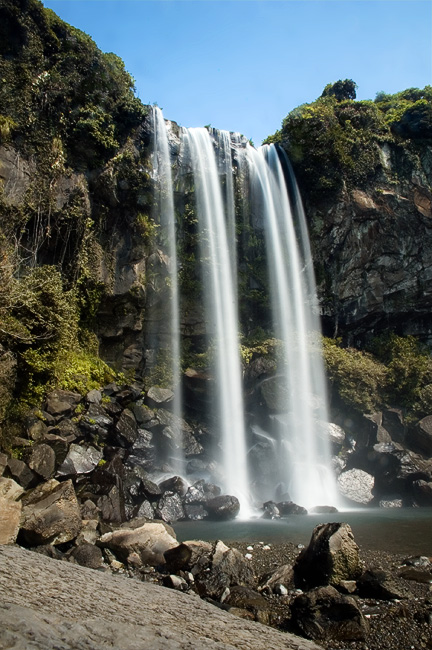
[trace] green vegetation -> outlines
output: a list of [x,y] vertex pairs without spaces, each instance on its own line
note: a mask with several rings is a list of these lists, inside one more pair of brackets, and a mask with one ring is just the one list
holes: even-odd
[[302,105],[292,111],[283,121],[281,130],[265,141],[278,143],[284,147],[291,159],[300,185],[305,187],[310,201],[320,201],[324,198],[333,199],[345,184],[348,188],[365,186],[375,175],[382,165],[380,147],[385,143],[393,143],[402,147],[415,150],[420,140],[428,142],[432,139],[432,86],[426,86],[423,90],[411,89],[392,95],[379,93],[374,101],[356,101],[356,84],[350,79],[327,85],[320,97],[312,103]]
[[386,404],[403,406],[406,410],[408,417],[421,417],[432,412],[432,359],[428,350],[412,336],[402,337],[391,333],[374,339],[368,351],[362,351],[352,348],[342,348],[339,341],[323,338],[323,352],[329,380],[345,403],[359,412],[374,412]]

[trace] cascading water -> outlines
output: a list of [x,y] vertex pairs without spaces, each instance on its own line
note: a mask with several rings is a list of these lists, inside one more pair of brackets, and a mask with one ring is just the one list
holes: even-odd
[[170,287],[169,322],[169,339],[173,393],[173,412],[175,417],[170,426],[175,451],[169,461],[175,474],[184,474],[184,462],[181,425],[182,407],[180,377],[180,325],[176,226],[170,152],[167,128],[162,112],[159,107],[155,106],[152,113],[154,142],[153,155],[153,174],[157,190],[156,203],[158,214],[158,219],[162,232],[161,237],[166,241],[169,259],[169,283]]
[[[275,475],[280,480],[279,497],[285,496],[306,507],[324,503],[334,504],[337,500],[335,482],[329,469],[330,463],[329,447],[325,428],[328,421],[322,360],[319,341],[319,324],[316,309],[316,297],[311,258],[303,210],[299,210],[297,216],[301,238],[299,247],[283,171],[276,147],[266,145],[257,151],[251,147],[247,147],[246,156],[249,164],[251,201],[261,206],[266,238],[273,315],[276,335],[283,343],[283,349],[279,360],[278,397],[279,405],[286,404],[286,411],[275,419],[280,445],[275,461]],[[296,204],[301,205],[299,194],[296,189]],[[302,260],[300,249],[305,256]]]
[[[200,233],[201,263],[207,263],[203,275],[206,306],[207,323],[214,347],[215,360],[214,365],[216,392],[216,417],[219,424],[223,457],[223,473],[222,482],[225,491],[239,498],[243,517],[247,514],[249,502],[249,483],[247,470],[246,445],[241,369],[239,350],[238,317],[236,302],[236,293],[233,280],[236,275],[227,235],[227,212],[233,211],[233,205],[225,209],[216,158],[212,140],[206,128],[182,130],[182,138],[189,155],[195,181],[195,197]],[[227,201],[233,201],[233,194],[228,192]]]
[[[170,336],[173,382],[175,388],[174,411],[178,423],[182,414],[180,382],[180,320],[189,317],[186,310],[181,317],[179,306],[177,247],[175,207],[180,213],[193,195],[198,244],[196,269],[201,279],[201,288],[193,299],[200,302],[201,290],[208,349],[212,354],[212,405],[211,434],[222,452],[220,467],[210,478],[220,485],[225,493],[237,496],[241,504],[241,517],[252,515],[253,501],[290,499],[306,507],[322,504],[335,504],[338,500],[330,465],[325,385],[319,334],[319,319],[312,260],[305,218],[298,189],[285,154],[272,145],[255,150],[238,134],[202,128],[180,130],[180,154],[175,159],[176,177],[172,180],[168,132],[161,111],[155,107],[153,115],[155,137],[154,173],[159,193],[157,201],[161,227],[165,229],[171,268]],[[237,230],[243,232],[241,248],[247,250],[249,238],[265,240],[273,323],[270,333],[282,342],[278,360],[277,376],[264,379],[275,387],[278,404],[271,419],[263,422],[254,410],[246,414],[239,340],[239,303],[243,298],[237,283],[245,281],[245,259],[238,271]],[[173,471],[185,476],[186,464],[182,455],[169,459]],[[267,449],[265,460],[253,461],[254,448]],[[180,426],[175,434],[180,449],[182,432]],[[254,330],[249,311],[246,329]],[[180,204],[175,206],[173,184]],[[247,278],[253,290],[254,278]],[[178,192],[183,185],[187,193]]]

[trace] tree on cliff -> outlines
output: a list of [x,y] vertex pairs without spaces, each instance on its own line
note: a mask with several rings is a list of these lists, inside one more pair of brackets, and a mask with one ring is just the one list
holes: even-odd
[[327,84],[324,89],[322,93],[321,97],[334,96],[337,101],[350,100],[356,100],[356,94],[357,84],[353,80],[349,79],[339,80],[332,84]]

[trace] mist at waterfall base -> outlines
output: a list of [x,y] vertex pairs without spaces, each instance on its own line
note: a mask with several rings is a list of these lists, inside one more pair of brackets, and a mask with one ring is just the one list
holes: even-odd
[[[160,226],[169,260],[170,308],[169,340],[174,398],[173,411],[175,415],[174,438],[182,436],[184,410],[180,366],[182,321],[186,309],[178,282],[179,266],[177,248],[182,226],[182,202],[178,198],[181,191],[193,194],[198,236],[198,252],[207,347],[212,349],[211,376],[215,388],[210,405],[215,460],[218,468],[213,476],[202,476],[221,486],[224,494],[234,495],[240,500],[240,518],[249,518],[265,500],[293,501],[307,508],[318,505],[339,505],[336,483],[331,470],[326,393],[319,334],[319,318],[311,256],[305,219],[297,186],[288,161],[273,144],[256,150],[240,135],[208,128],[180,129],[178,136],[174,136],[171,123],[165,121],[159,108],[154,106],[152,114],[154,140],[153,159],[153,175],[155,190],[155,220]],[[238,223],[247,224],[247,228],[260,230],[265,240],[272,320],[272,335],[281,342],[277,365],[276,402],[284,407],[275,410],[271,425],[264,428],[246,416],[240,349],[239,294],[238,286],[239,266],[236,233]],[[264,444],[271,449],[272,474],[264,476],[259,465],[251,461],[254,445]],[[188,481],[185,461],[179,444],[174,455],[159,460],[175,474],[180,474]]]

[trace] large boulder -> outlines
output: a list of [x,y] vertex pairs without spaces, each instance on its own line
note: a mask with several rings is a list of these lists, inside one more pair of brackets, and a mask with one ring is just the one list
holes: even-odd
[[374,497],[371,490],[373,489],[375,480],[373,476],[365,471],[360,469],[351,469],[341,473],[337,480],[339,490],[344,497],[354,502],[366,505],[372,501]]
[[49,544],[58,545],[72,540],[79,534],[82,524],[80,509],[71,479],[61,484],[52,479],[24,495],[21,527],[19,535],[22,542],[32,545]]
[[83,474],[87,474],[93,471],[103,457],[103,452],[91,446],[86,447],[83,445],[71,444],[68,452],[62,464],[57,471],[57,476],[74,476]]
[[221,495],[208,500],[206,506],[210,519],[219,520],[227,520],[234,519],[238,514],[240,510],[240,505],[239,501],[235,496],[229,495]]
[[176,547],[178,543],[174,536],[173,531],[169,532],[164,524],[160,522],[150,522],[142,525],[136,528],[121,528],[103,535],[99,540],[98,544],[113,551],[120,560],[127,561],[129,556],[133,553],[137,554],[144,565],[158,566],[165,563],[164,553],[169,549]]
[[255,580],[253,572],[248,562],[238,550],[226,546],[222,541],[218,541],[214,547],[210,556],[202,555],[199,562],[191,568],[194,575],[196,587],[200,596],[211,598],[217,600],[223,600],[229,592],[230,587],[235,586],[249,586],[253,585]]
[[362,574],[363,566],[359,556],[359,550],[350,527],[347,523],[329,523],[318,525],[314,530],[308,547],[301,552],[294,565],[295,583],[302,588],[311,588],[319,586],[331,585],[336,586],[343,580],[355,580]]
[[366,598],[370,598],[383,600],[404,599],[408,599],[413,598],[413,594],[406,586],[402,580],[379,567],[367,569],[357,582],[358,591],[361,597]]
[[309,592],[297,596],[291,606],[292,622],[295,626],[296,631],[309,638],[315,640],[331,639],[341,641],[347,641],[364,640],[369,630],[369,627],[354,598],[340,594],[336,589],[330,586],[316,588]]

